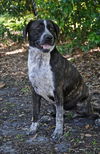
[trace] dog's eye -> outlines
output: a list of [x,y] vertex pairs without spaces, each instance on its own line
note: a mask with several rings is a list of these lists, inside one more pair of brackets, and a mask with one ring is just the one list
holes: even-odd
[[41,28],[37,27],[31,30],[35,31],[40,29]]
[[51,27],[48,28],[50,29],[48,30],[53,31],[53,28]]
[[48,25],[48,29],[51,31],[53,31],[53,27],[50,25]]
[[35,29],[32,29],[32,32],[36,33],[41,32],[41,29],[39,27]]

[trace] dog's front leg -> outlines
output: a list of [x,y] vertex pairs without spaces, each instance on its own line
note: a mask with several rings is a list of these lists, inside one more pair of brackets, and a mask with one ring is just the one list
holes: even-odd
[[41,103],[40,99],[41,101],[41,97],[37,94],[35,92],[33,88],[32,89],[32,97],[33,105],[33,109],[32,122],[30,129],[29,134],[33,134],[36,133],[37,129],[39,125],[39,120],[38,122],[39,118],[40,108]]
[[63,95],[59,96],[56,95],[55,97],[56,105],[56,127],[53,133],[52,137],[53,139],[57,139],[60,138],[60,137],[63,133],[63,120],[64,122],[63,117]]

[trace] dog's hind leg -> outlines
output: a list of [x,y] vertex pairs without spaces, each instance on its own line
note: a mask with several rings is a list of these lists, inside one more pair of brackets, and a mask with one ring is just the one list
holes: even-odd
[[77,104],[77,113],[78,113],[83,116],[92,116],[93,114],[93,108],[91,102],[91,97],[89,96],[83,100],[79,101]]
[[98,96],[99,96],[98,93],[99,94],[98,92],[96,96],[95,98],[95,93],[94,93],[90,95],[89,93],[89,95],[86,99],[81,101],[78,103],[77,104],[77,109],[78,113],[85,115],[91,116],[92,118],[97,119],[95,118],[100,118],[100,102]]
[[32,121],[32,123],[30,129],[29,134],[33,134],[36,133],[37,129],[39,125],[38,118],[39,120],[40,107],[41,103],[40,99],[41,101],[41,97],[35,93],[34,89],[32,87],[32,94],[33,108]]

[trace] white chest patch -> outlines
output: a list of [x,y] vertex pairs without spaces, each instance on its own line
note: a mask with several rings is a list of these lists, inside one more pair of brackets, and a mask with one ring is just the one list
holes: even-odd
[[29,80],[30,80],[33,87],[36,93],[40,95],[45,99],[48,101],[50,101],[49,97],[47,96],[51,96],[54,97],[54,87],[53,76],[53,72],[51,71],[50,62],[50,53],[44,53],[40,51],[36,48],[31,47],[29,48],[28,63],[28,70]]

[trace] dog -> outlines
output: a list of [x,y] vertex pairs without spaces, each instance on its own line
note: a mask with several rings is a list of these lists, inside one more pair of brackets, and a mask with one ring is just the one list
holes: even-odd
[[33,20],[35,21],[30,21],[27,25],[24,31],[24,37],[26,38],[28,33],[29,46],[28,63],[28,74],[32,87],[33,108],[33,112],[32,123],[30,129],[30,133],[36,133],[37,130],[39,125],[39,115],[41,103],[41,98],[43,98],[51,103],[55,106],[56,110],[56,126],[51,138],[55,139],[60,137],[63,133],[63,126],[64,120],[63,116],[64,112],[64,109],[67,110],[75,107],[76,108],[80,110],[80,114],[90,115],[93,111],[89,100],[89,93],[88,88],[85,84],[82,78],[82,77],[74,65],[72,65],[70,61],[67,60],[57,51],[56,44],[59,34],[59,28],[57,24],[50,20]]

